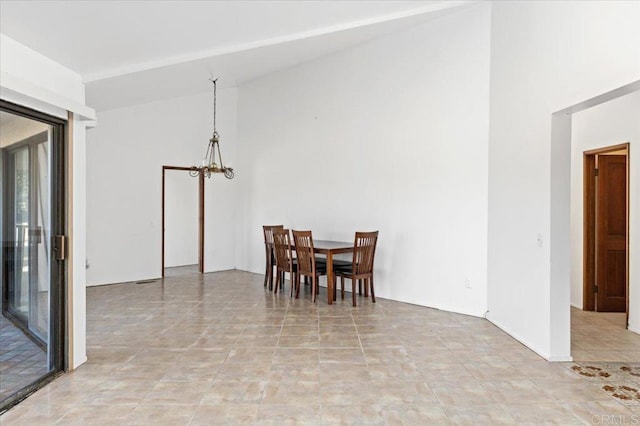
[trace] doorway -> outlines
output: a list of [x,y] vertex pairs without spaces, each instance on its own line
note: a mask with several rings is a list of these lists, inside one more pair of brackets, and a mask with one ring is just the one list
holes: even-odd
[[[198,271],[204,274],[204,176],[200,174],[196,180],[189,175],[190,167],[172,166],[162,166],[162,272],[161,276],[165,278],[165,268],[189,265],[197,258]],[[193,185],[197,185],[197,193],[192,194]]]
[[65,296],[64,236],[65,232],[64,139],[65,121],[8,102],[0,101],[0,236],[0,275],[2,279],[0,329],[2,336],[0,364],[0,413],[24,398],[48,381],[64,368],[64,328]]
[[584,151],[584,255],[583,310],[601,312],[618,312],[627,314],[626,328],[628,324],[629,246],[629,143]]

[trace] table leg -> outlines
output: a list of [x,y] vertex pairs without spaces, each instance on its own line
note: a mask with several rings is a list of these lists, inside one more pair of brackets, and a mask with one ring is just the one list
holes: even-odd
[[326,257],[327,267],[327,283],[328,303],[330,306],[333,302],[333,292],[334,294],[333,285],[333,271],[332,254],[331,250],[329,250]]

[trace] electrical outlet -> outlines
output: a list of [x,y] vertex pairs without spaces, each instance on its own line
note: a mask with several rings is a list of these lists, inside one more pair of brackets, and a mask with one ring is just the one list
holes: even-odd
[[471,281],[468,277],[466,280],[465,278],[465,287],[469,289],[471,289],[472,288]]
[[537,245],[539,248],[543,247],[543,240],[542,235],[543,234],[539,233],[537,235]]

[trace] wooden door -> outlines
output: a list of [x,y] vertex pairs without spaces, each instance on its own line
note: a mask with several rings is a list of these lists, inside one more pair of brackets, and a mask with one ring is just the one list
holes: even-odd
[[598,163],[596,205],[596,252],[597,312],[626,312],[627,275],[626,271],[627,247],[626,234],[627,220],[626,216],[627,206],[627,167],[625,155],[599,155],[597,159]]

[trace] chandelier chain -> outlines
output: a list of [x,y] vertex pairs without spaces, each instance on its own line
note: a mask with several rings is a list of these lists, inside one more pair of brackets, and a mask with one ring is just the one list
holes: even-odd
[[213,131],[215,135],[217,133],[216,128],[216,119],[217,99],[217,78],[215,79],[211,79],[212,82],[214,86],[214,100],[213,119],[213,126],[214,128]]

